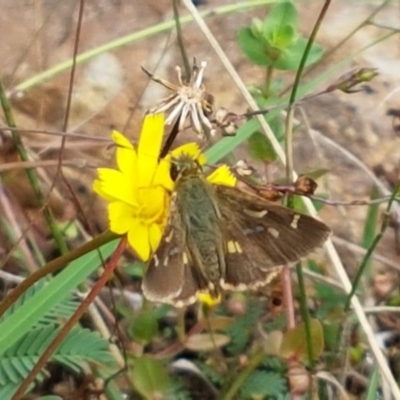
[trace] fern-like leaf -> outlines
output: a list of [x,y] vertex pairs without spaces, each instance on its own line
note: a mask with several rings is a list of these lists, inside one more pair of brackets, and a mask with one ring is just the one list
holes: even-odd
[[237,318],[233,324],[229,328],[226,333],[231,337],[231,341],[227,348],[230,354],[236,355],[242,352],[245,348],[250,339],[250,338],[254,331],[254,327],[259,319],[261,315],[261,309],[258,304],[249,302],[247,312],[243,315]]
[[[0,361],[0,399],[7,399],[6,394],[13,390],[15,391],[37,362],[40,356],[48,346],[57,334],[59,330],[56,325],[46,325],[32,330],[19,340],[4,353]],[[69,332],[69,333],[63,342],[52,356],[51,361],[57,362],[76,372],[82,372],[83,362],[90,362],[108,366],[114,366],[114,360],[108,350],[109,343],[98,334],[87,329],[75,328]],[[43,379],[45,371],[44,370],[37,380]]]
[[257,370],[250,375],[246,380],[241,388],[241,398],[246,399],[263,398],[269,396],[276,398],[284,398],[288,392],[288,390],[285,379],[280,375],[272,372],[268,372]]
[[[71,315],[75,312],[80,303],[80,299],[75,295],[71,295],[71,296],[62,302],[55,305],[53,309],[32,327],[34,329],[43,326],[56,324],[58,325],[64,321],[68,320]],[[19,308],[27,302],[28,302],[30,298],[38,292],[46,285],[46,281],[43,280],[38,282],[23,293],[18,299],[3,315],[0,319],[0,323],[15,312],[15,310]]]

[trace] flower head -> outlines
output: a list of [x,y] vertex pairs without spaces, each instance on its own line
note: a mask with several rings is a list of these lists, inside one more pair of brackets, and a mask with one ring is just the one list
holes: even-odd
[[166,220],[166,211],[169,199],[169,191],[172,185],[168,173],[165,168],[161,168],[158,159],[163,137],[164,114],[147,115],[144,121],[137,150],[120,132],[113,131],[112,137],[117,146],[116,157],[118,169],[98,168],[98,178],[93,185],[94,191],[109,202],[108,207],[108,213],[111,231],[120,235],[127,234],[129,243],[143,261],[147,261],[160,242],[163,227]]
[[178,65],[176,68],[178,77],[179,85],[176,85],[165,80],[157,77],[144,69],[143,70],[151,79],[172,91],[171,95],[161,101],[160,105],[150,110],[151,113],[162,112],[169,112],[169,116],[165,120],[165,125],[173,125],[178,118],[180,117],[178,129],[182,130],[187,119],[189,118],[192,127],[200,136],[204,136],[204,125],[212,134],[214,131],[210,118],[213,111],[212,102],[212,96],[206,92],[205,88],[202,82],[204,73],[207,63],[202,61],[199,68],[194,64],[190,81],[185,83],[182,78],[181,68]]
[[[112,135],[114,141],[117,145],[116,155],[117,169],[103,168],[98,168],[98,179],[93,183],[93,188],[96,193],[108,201],[108,214],[111,232],[121,235],[127,235],[128,242],[142,260],[147,261],[159,245],[168,216],[170,203],[170,197],[175,185],[170,176],[171,158],[184,154],[194,157],[202,166],[206,160],[196,143],[189,143],[177,148],[164,158],[159,160],[164,131],[164,114],[148,114],[144,121],[137,149],[121,133],[114,131]],[[235,178],[231,175],[227,166],[222,166],[213,172],[207,179],[212,183],[230,185],[235,185]]]

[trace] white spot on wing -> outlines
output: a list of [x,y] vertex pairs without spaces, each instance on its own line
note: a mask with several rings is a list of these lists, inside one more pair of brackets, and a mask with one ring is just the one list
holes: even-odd
[[290,225],[293,229],[297,229],[298,225],[298,222],[301,216],[299,215],[294,215],[293,219]]
[[256,218],[262,218],[269,213],[267,212],[269,211],[265,210],[257,211],[248,209],[245,209],[243,210],[246,215]]
[[279,236],[279,231],[277,229],[273,228],[268,228],[268,231],[273,237],[278,238]]
[[240,245],[236,240],[234,243],[234,244],[238,253],[243,253],[242,249]]
[[236,250],[235,242],[231,241],[228,241],[227,246],[229,254],[230,253],[236,253],[237,249]]
[[168,236],[165,237],[165,241],[168,243],[172,241],[170,240],[172,240],[174,231],[172,229]]

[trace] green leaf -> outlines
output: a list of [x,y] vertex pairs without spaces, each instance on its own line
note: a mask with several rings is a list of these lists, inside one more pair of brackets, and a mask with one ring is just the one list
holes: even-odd
[[[280,354],[283,358],[290,359],[294,358],[294,359],[308,361],[307,340],[304,322],[299,324],[299,325],[285,333],[281,345]],[[310,326],[312,339],[313,353],[315,358],[317,358],[321,355],[324,348],[324,342],[322,324],[316,319],[310,319]]]
[[263,23],[260,19],[256,18],[254,20],[253,18],[250,28],[250,30],[253,37],[259,39],[260,41],[263,37]]
[[[297,70],[304,52],[308,41],[304,38],[300,37],[297,41],[287,48],[282,50],[279,57],[270,65],[277,69],[282,70]],[[311,65],[320,59],[323,53],[323,49],[315,43],[310,50],[305,66]]]
[[307,173],[304,173],[305,176],[311,179],[316,180],[325,175],[331,171],[329,169],[325,169],[321,168],[322,169],[318,169],[306,172]]
[[131,276],[137,278],[142,278],[144,274],[145,268],[145,264],[141,262],[135,262],[125,267],[124,268],[124,273],[126,273]]
[[[362,245],[366,250],[371,245],[376,235],[378,221],[379,209],[379,204],[371,204],[368,208],[367,216],[365,220],[363,235],[362,240]],[[379,197],[379,192],[377,188],[373,187],[370,195],[370,199],[373,200]],[[369,260],[365,268],[366,277],[370,275],[371,260],[370,262]]]
[[250,155],[253,159],[258,160],[265,162],[272,162],[276,160],[276,154],[271,144],[263,133],[257,131],[252,135],[248,141],[248,148]]
[[215,145],[208,149],[205,153],[207,160],[210,164],[216,163],[227,155],[244,141],[248,139],[258,128],[259,130],[259,124],[257,120],[251,119],[240,127],[239,128],[235,136],[225,137],[218,141]]
[[158,322],[156,314],[154,313],[152,309],[143,309],[138,315],[134,316],[130,330],[131,335],[133,340],[139,343],[144,345],[150,343],[158,331]]
[[[253,21],[250,27],[243,27],[238,32],[238,41],[241,48],[245,55],[256,65],[272,67],[279,69],[292,69],[290,68],[281,68],[280,65],[287,49],[292,48],[298,37],[297,26],[297,12],[293,4],[289,2],[280,2],[273,7],[263,22],[257,19]],[[282,65],[288,64],[287,58]],[[299,59],[297,65],[299,64]]]
[[248,57],[250,61],[256,65],[263,66],[271,66],[275,58],[279,57],[279,51],[267,47],[267,45],[261,38],[255,37],[250,28],[244,27],[239,29],[237,38],[240,47],[244,54]]
[[229,336],[223,334],[215,333],[212,334],[208,333],[200,333],[194,334],[189,336],[185,344],[186,348],[193,351],[202,351],[200,352],[209,351],[213,351],[219,348],[226,346],[230,341]]
[[[43,288],[32,295],[29,300],[16,309],[5,319],[0,322],[0,355],[4,354],[7,350],[27,333],[46,315],[69,296],[73,290],[101,265],[101,259],[98,251],[94,251],[83,256],[79,259],[73,262],[56,276],[47,281]],[[101,249],[103,259],[109,258],[116,245],[116,240],[103,246]]]
[[260,371],[255,371],[246,379],[242,386],[240,390],[241,398],[250,399],[263,399],[268,397],[266,396],[279,396],[287,392],[288,389],[286,383],[285,379],[280,375],[276,373],[272,372]]
[[[275,161],[277,157],[276,153],[267,137],[261,132],[257,131],[249,138],[248,143],[248,147],[250,155],[255,159],[265,162],[271,162]],[[274,112],[273,113],[267,114],[265,118],[269,124],[275,136],[279,142],[283,141],[284,135],[284,126],[280,116]]]
[[212,382],[217,385],[222,385],[224,381],[224,377],[218,369],[208,365],[198,360],[193,360],[193,363],[199,368],[200,372]]
[[288,25],[287,26],[283,26],[281,30],[279,32],[274,38],[273,45],[272,47],[276,47],[276,48],[284,50],[284,49],[289,47],[297,38],[297,34],[295,30],[292,26]]
[[378,372],[379,370],[377,366],[375,366],[372,373],[372,376],[370,377],[368,386],[366,400],[374,400],[378,398],[379,398],[378,385],[379,381],[378,376]]
[[249,341],[253,333],[254,327],[261,315],[261,309],[259,305],[252,303],[247,303],[247,312],[243,315],[239,316],[232,325],[228,328],[226,332],[230,336],[231,340],[227,348],[228,352],[231,354],[238,354],[243,351],[245,347]]
[[[57,325],[49,325],[33,329],[20,339],[3,354],[0,361],[0,399],[10,398],[17,389],[23,380],[38,361],[40,357],[59,331]],[[83,362],[88,362],[114,367],[114,360],[108,349],[109,345],[108,341],[100,337],[98,333],[92,332],[87,329],[75,328],[69,332],[67,336],[52,356],[51,360],[59,363],[77,373],[81,373]],[[35,379],[36,382],[43,380],[44,376],[44,370]]]
[[279,47],[278,44],[281,39],[286,38],[285,42],[288,38],[288,33],[292,31],[292,35],[296,32],[298,23],[298,15],[295,6],[290,2],[279,2],[274,5],[264,20],[263,27],[264,36],[270,43],[272,45]]
[[133,383],[138,392],[148,400],[153,400],[156,398],[165,398],[166,393],[172,389],[172,385],[168,375],[161,361],[145,356],[143,356],[135,360],[132,376]]

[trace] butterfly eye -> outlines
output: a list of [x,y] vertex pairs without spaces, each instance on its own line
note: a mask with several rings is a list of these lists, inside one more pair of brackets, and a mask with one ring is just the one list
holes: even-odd
[[170,174],[171,179],[175,182],[177,179],[179,175],[180,171],[180,169],[177,164],[173,163],[171,163]]

